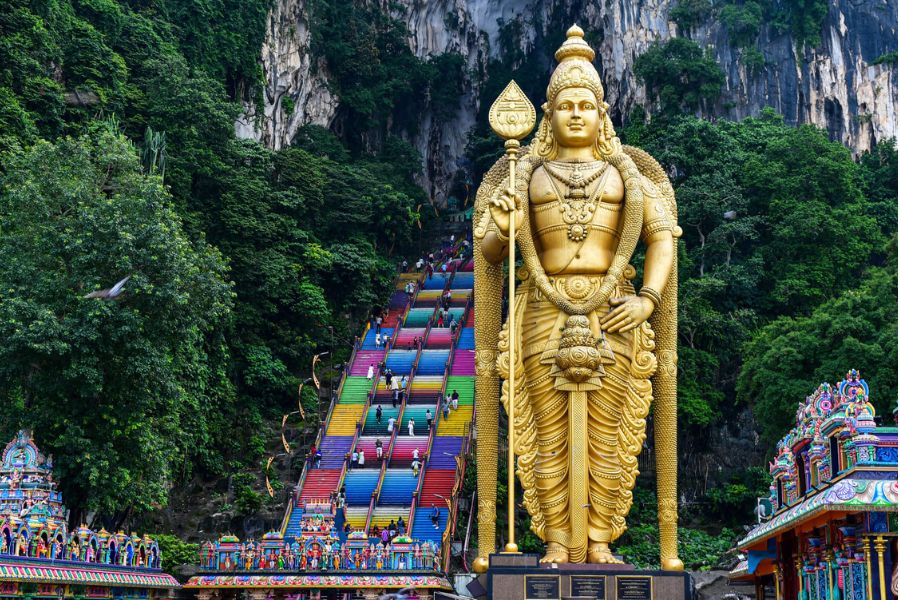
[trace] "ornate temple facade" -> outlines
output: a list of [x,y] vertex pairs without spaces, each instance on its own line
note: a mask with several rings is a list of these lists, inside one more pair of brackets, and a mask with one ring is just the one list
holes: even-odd
[[415,589],[417,598],[429,598],[435,590],[449,589],[449,583],[441,571],[439,547],[429,542],[417,542],[405,535],[398,535],[386,545],[376,544],[362,531],[354,531],[342,537],[333,526],[333,514],[324,519],[322,513],[316,513],[317,518],[311,519],[316,525],[286,541],[279,531],[267,532],[262,540],[242,542],[235,536],[224,536],[216,542],[201,545],[200,575],[191,578],[184,588],[197,591],[199,600],[239,599],[246,590],[252,600],[317,600],[352,597],[376,598],[405,589]]
[[67,524],[68,513],[52,473],[52,457],[42,455],[28,431],[22,430],[3,450],[0,466],[0,598],[79,598],[127,600],[131,599],[152,600],[171,597],[179,585],[175,579],[161,571],[161,555],[157,543],[149,537],[92,530],[85,525],[70,531]]
[[869,387],[856,370],[851,370],[844,380],[834,386],[824,383],[798,407],[795,427],[777,444],[775,457],[769,468],[773,478],[770,491],[771,512],[739,542],[739,547],[748,557],[731,572],[732,581],[754,583],[758,598],[764,598],[767,589],[774,589],[778,600],[801,598],[809,600],[892,600],[897,598],[897,571],[898,443],[896,426],[878,426],[875,421],[875,410],[869,400]]

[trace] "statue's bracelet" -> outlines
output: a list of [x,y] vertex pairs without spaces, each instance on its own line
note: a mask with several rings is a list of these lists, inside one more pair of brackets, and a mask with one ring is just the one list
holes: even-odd
[[493,230],[499,241],[506,243],[509,241],[509,237],[504,235],[500,232],[499,228],[496,228]]
[[659,292],[651,288],[647,287],[642,287],[638,295],[645,298],[649,299],[653,304],[655,308],[658,308],[661,303],[661,296]]

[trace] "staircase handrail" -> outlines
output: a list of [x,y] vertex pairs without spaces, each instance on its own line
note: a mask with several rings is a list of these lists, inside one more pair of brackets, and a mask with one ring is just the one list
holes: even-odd
[[369,536],[369,533],[373,516],[376,501],[374,491],[370,501],[370,502],[364,526],[364,531],[367,537]]
[[[459,457],[457,462],[455,482],[451,492],[450,499],[447,500],[448,504],[449,513],[446,527],[442,535],[442,549],[444,561],[444,571],[449,567],[450,541],[455,531],[459,495],[464,481],[466,461]],[[460,457],[465,456],[461,452]]]
[[290,495],[290,499],[282,521],[280,529],[283,540],[286,533],[286,528],[289,521],[289,516],[292,514],[295,502],[293,491]]

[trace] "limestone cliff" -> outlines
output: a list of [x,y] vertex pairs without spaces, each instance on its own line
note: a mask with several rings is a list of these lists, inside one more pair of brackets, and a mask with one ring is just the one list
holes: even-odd
[[[634,60],[652,44],[681,34],[712,50],[727,79],[721,99],[702,116],[735,119],[758,114],[763,107],[771,106],[791,124],[812,123],[827,130],[830,136],[858,152],[870,148],[876,141],[896,136],[897,59],[873,65],[877,58],[897,50],[897,0],[831,0],[818,45],[800,47],[792,37],[765,25],[755,45],[765,58],[765,67],[754,74],[740,60],[740,51],[729,43],[728,32],[715,17],[687,31],[678,31],[669,14],[678,2],[671,0],[382,0],[382,9],[406,23],[410,33],[409,46],[421,59],[451,51],[464,56],[467,67],[466,87],[454,119],[440,123],[426,112],[412,141],[426,161],[422,183],[435,200],[444,201],[448,184],[457,170],[481,102],[493,101],[480,95],[488,61],[502,57],[499,37],[504,25],[517,24],[515,44],[526,53],[546,55],[548,75],[553,52],[561,40],[548,36],[552,24],[578,22],[587,32],[599,56],[597,60],[615,123],[637,105],[648,106],[646,90],[633,73]],[[276,149],[289,142],[299,126],[308,123],[334,127],[340,100],[327,89],[327,66],[310,55],[308,18],[304,0],[277,0],[270,15],[266,40],[261,56],[266,82],[262,108],[248,103],[246,115],[235,125],[240,136],[253,137]]]

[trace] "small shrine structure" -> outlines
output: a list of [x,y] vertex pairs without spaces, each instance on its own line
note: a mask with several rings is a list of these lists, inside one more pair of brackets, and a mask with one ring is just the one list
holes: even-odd
[[897,426],[876,426],[874,406],[869,402],[869,387],[858,371],[852,369],[842,381],[834,386],[824,383],[798,407],[795,427],[778,443],[775,457],[769,468],[773,479],[770,488],[771,516],[763,520],[740,541],[737,547],[748,555],[730,574],[731,581],[755,584],[757,599],[766,598],[766,590],[774,590],[777,600],[893,600],[897,598],[897,569],[898,449]]
[[149,537],[93,530],[84,525],[70,531],[67,525],[68,512],[52,475],[52,457],[42,455],[34,442],[30,431],[22,430],[4,448],[0,465],[0,599],[71,598],[75,599],[154,600],[173,597],[174,590],[180,587],[175,579],[161,571],[161,554],[157,543]]
[[334,520],[340,511],[336,506],[319,503],[304,506],[298,518],[301,535],[284,537],[283,530],[267,532],[260,541],[248,540],[242,542],[234,535],[225,535],[215,542],[205,542],[200,549],[200,574],[191,578],[184,587],[197,592],[198,600],[237,600],[245,597],[251,600],[341,600],[355,598],[376,598],[405,589],[415,589],[415,597],[426,600],[436,591],[453,589],[440,566],[440,549],[431,541],[418,542],[404,535],[398,535],[385,544],[359,530],[343,531]]

